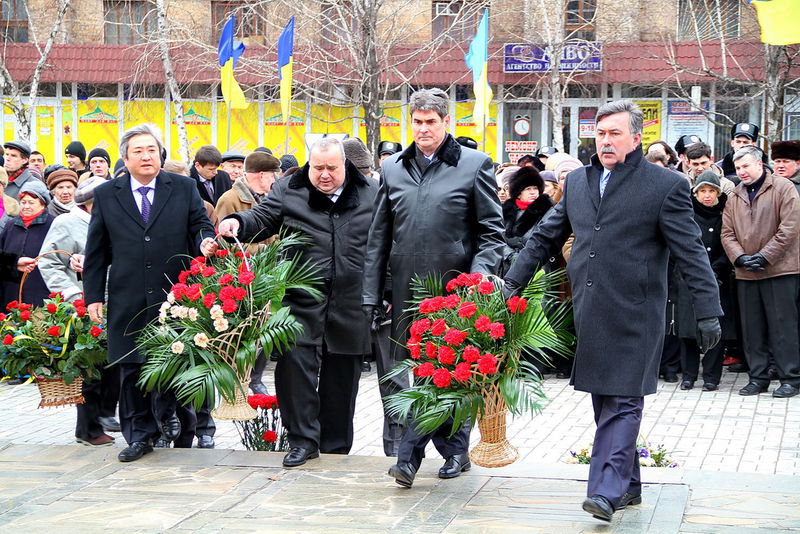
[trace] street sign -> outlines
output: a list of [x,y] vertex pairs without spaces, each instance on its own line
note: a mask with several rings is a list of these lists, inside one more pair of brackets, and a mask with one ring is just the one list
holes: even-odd
[[[504,51],[503,73],[545,72],[551,69],[551,60],[552,52],[551,47],[531,44],[505,44]],[[602,44],[598,42],[577,42],[564,44],[558,67],[560,71],[566,71],[593,72],[602,70]]]

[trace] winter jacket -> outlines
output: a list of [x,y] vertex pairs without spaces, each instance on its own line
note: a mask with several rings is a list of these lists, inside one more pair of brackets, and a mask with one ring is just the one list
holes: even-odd
[[523,211],[518,208],[514,199],[510,199],[504,203],[502,207],[505,230],[505,239],[506,243],[503,254],[503,266],[502,273],[507,272],[519,252],[524,246],[536,226],[554,204],[551,198],[547,194],[542,194]]
[[202,200],[210,203],[215,206],[222,195],[232,187],[232,182],[228,173],[224,171],[218,170],[216,175],[213,180],[214,196],[210,196],[204,184],[200,180],[201,178],[198,172],[193,165],[190,169],[190,176],[195,182],[198,191]]
[[[21,256],[32,257],[38,256],[47,233],[54,219],[54,217],[45,210],[31,222],[27,229],[19,215],[8,223],[0,236],[0,250],[17,254]],[[39,270],[35,269],[26,277],[23,288],[22,300],[35,306],[40,306],[50,293]],[[19,298],[19,283],[3,282],[3,310],[7,303]]]
[[37,178],[31,174],[27,167],[20,175],[15,178],[13,182],[9,181],[9,182],[5,188],[5,195],[9,196],[15,199],[17,199],[20,191],[25,184],[30,180],[37,180]]
[[[250,210],[259,204],[244,179],[239,179],[234,183],[232,188],[224,193],[220,198],[215,209],[216,217],[220,220],[234,213]],[[248,252],[253,253],[258,249],[258,244],[252,244],[247,247]],[[261,242],[266,243],[274,241],[275,235]]]
[[[56,217],[49,230],[42,246],[41,252],[56,250],[62,250],[71,254],[84,254],[86,243],[90,218],[90,214],[77,206],[70,212]],[[83,286],[76,272],[70,268],[70,257],[63,254],[48,254],[39,260],[38,266],[44,280],[50,292],[61,292],[66,301],[72,301],[81,297]]]

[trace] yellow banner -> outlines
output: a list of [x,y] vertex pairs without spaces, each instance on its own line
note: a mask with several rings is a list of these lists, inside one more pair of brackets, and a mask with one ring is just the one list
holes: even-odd
[[636,104],[642,109],[643,115],[643,130],[641,143],[644,149],[657,140],[661,139],[662,115],[662,106],[661,101],[636,101]]
[[35,149],[44,156],[47,165],[61,159],[55,157],[54,149],[55,141],[55,110],[53,106],[37,106],[36,117],[36,144]]
[[6,103],[8,101],[4,101],[4,103],[2,111],[4,115],[4,123],[3,140],[12,140],[16,139],[15,124],[15,116],[12,110]]
[[231,109],[231,126],[229,144],[227,137],[227,108],[224,104],[217,107],[217,146],[222,153],[229,150],[248,154],[258,147],[258,105],[249,106],[245,109]]
[[484,134],[482,126],[475,123],[473,116],[474,103],[470,102],[460,102],[456,104],[456,110],[455,117],[451,117],[451,120],[455,120],[455,137],[464,136],[473,138],[478,144],[478,149],[494,159],[496,153],[497,137],[497,106],[493,101],[489,106],[489,115],[486,120],[485,137],[485,146],[484,143]]
[[301,166],[306,162],[305,138],[306,104],[302,102],[293,102],[290,108],[290,115],[288,137],[288,151],[286,145],[286,126],[283,121],[280,102],[265,102],[264,107],[264,140],[265,146],[273,151],[275,156],[279,157],[287,153],[295,156]]
[[[384,141],[401,142],[402,122],[402,117],[403,109],[400,102],[383,102],[384,109],[384,113],[380,120],[380,140]],[[363,109],[359,108],[359,131],[358,136],[362,141],[367,142],[367,135]]]
[[[197,149],[202,146],[211,144],[212,134],[212,109],[211,102],[205,101],[183,101],[183,108],[184,118],[187,133],[189,157],[192,158]],[[170,158],[180,160],[180,140],[174,112],[173,110],[171,114],[170,151]]]
[[[82,142],[88,154],[93,148],[103,148],[107,150],[111,158],[112,164],[118,157],[118,136],[119,120],[116,101],[102,101],[86,100],[78,102],[78,133],[72,137]],[[62,145],[66,147],[68,142],[64,140]]]

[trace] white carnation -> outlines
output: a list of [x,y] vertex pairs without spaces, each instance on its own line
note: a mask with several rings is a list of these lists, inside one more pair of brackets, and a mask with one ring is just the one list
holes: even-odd
[[210,308],[209,312],[212,319],[220,319],[224,318],[224,313],[221,306],[216,304]]
[[176,301],[175,296],[172,291],[170,291],[167,296],[167,302],[168,304],[172,304]]
[[208,346],[209,338],[205,333],[201,332],[194,335],[193,342],[199,347],[204,348]]
[[181,354],[184,350],[184,344],[180,341],[175,341],[171,346],[171,351],[175,354]]
[[228,329],[229,324],[227,319],[223,318],[216,318],[213,323],[214,327],[217,332],[222,332]]
[[193,321],[196,321],[199,315],[199,311],[195,308],[189,308],[187,314],[188,314],[188,318]]

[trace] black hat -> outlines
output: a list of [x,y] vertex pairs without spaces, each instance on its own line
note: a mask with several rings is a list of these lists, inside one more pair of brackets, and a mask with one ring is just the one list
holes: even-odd
[[554,147],[550,146],[543,146],[536,152],[536,156],[538,157],[543,156],[548,157],[558,152],[558,149]]
[[265,147],[261,146],[263,147],[258,147],[253,151],[256,152],[263,152],[268,154],[273,155],[273,153],[269,148]]
[[715,188],[719,191],[722,191],[720,179],[714,171],[710,170],[706,170],[699,175],[695,180],[695,184],[691,191],[696,192],[702,185],[709,185]]
[[759,128],[757,125],[750,123],[737,123],[732,126],[731,131],[731,140],[739,136],[743,136],[747,137],[754,142],[758,138]]
[[522,167],[508,179],[509,191],[509,198],[516,199],[522,192],[526,188],[530,186],[537,187],[541,195],[544,189],[544,181],[536,168],[528,166],[529,167]]
[[470,148],[476,150],[478,149],[478,143],[473,138],[466,136],[460,136],[456,138],[457,143],[465,147]]
[[68,168],[63,165],[59,163],[55,163],[49,165],[44,168],[43,173],[43,181],[46,182],[50,175],[52,173],[58,170],[64,169]]
[[111,166],[111,162],[109,153],[105,149],[97,147],[91,150],[88,155],[87,162],[91,162],[92,159],[96,157],[101,157],[106,160],[109,167]]
[[381,141],[378,146],[378,150],[379,156],[386,155],[392,155],[396,153],[401,152],[403,148],[402,144],[390,141]]
[[65,154],[74,156],[78,157],[82,161],[86,161],[86,150],[83,144],[79,141],[74,141],[69,143],[65,150]]
[[12,148],[17,150],[21,153],[22,157],[28,159],[30,158],[31,150],[30,145],[24,141],[20,140],[15,140],[3,143],[4,148]]
[[280,168],[281,172],[285,172],[290,168],[298,166],[298,162],[295,156],[290,154],[286,154],[280,157]]
[[695,135],[682,135],[678,140],[675,145],[675,150],[678,155],[682,155],[685,151],[687,147],[693,144],[702,142],[702,140],[699,136]]
[[244,162],[245,158],[245,155],[239,152],[233,151],[227,151],[222,154],[222,162],[233,161],[240,161]]
[[789,140],[785,141],[780,141],[772,143],[771,147],[772,157],[774,159],[787,159],[796,161],[800,160],[800,140]]

